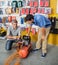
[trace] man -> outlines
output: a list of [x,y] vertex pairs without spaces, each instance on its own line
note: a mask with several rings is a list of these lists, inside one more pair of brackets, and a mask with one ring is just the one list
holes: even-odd
[[[45,57],[47,53],[47,41],[48,35],[50,30],[51,24],[50,20],[44,16],[39,14],[35,14],[34,16],[30,14],[28,14],[25,19],[28,24],[30,24],[28,35],[30,34],[31,27],[33,23],[38,26],[38,39],[36,45],[36,49],[33,50],[35,51],[41,48],[42,48],[42,55],[40,56]],[[41,45],[41,43],[42,43],[42,44]]]
[[7,37],[6,48],[5,46],[6,50],[11,50],[12,46],[13,43],[17,41],[20,37],[20,29],[17,25],[17,21],[16,20],[12,20],[12,26],[9,26],[7,32]]

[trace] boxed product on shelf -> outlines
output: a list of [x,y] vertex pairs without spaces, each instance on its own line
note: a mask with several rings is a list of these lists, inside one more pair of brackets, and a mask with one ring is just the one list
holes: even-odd
[[0,37],[5,37],[7,32],[6,29],[5,25],[1,23],[0,24]]
[[38,7],[39,6],[39,2],[38,1],[34,1],[34,7]]
[[5,10],[6,12],[6,14],[11,14],[12,12],[12,8],[7,7]]
[[51,14],[51,8],[45,8],[45,14]]
[[0,6],[7,6],[8,2],[9,1],[1,0],[0,1]]
[[16,20],[16,16],[12,16],[12,20]]
[[34,14],[33,11],[34,11],[33,8],[34,7],[30,8],[30,14]]
[[19,14],[19,8],[16,8],[16,14]]
[[0,6],[4,6],[5,2],[4,4],[4,1],[0,1]]
[[49,0],[40,0],[40,6],[43,7],[49,7],[49,3],[50,5]]
[[42,14],[45,14],[45,8],[42,8],[41,11]]
[[29,1],[28,6],[33,7],[33,1]]
[[37,14],[38,9],[39,8],[34,7],[33,10],[34,15],[36,12]]
[[12,16],[8,16],[8,22],[12,22]]
[[40,7],[43,7],[44,5],[44,0],[40,0]]
[[10,6],[11,6],[11,1],[9,0],[7,5]]
[[0,16],[0,23],[2,23],[2,18]]
[[22,1],[18,1],[17,4],[18,4],[18,8],[23,6],[23,2]]
[[0,8],[0,14],[1,14],[5,13],[3,12],[3,8]]
[[25,14],[25,8],[22,8],[20,14],[23,15]]
[[12,8],[12,13],[16,13],[16,8]]
[[17,2],[18,1],[12,1],[11,5],[12,3],[12,8],[14,8],[18,7]]
[[3,17],[2,19],[2,23],[6,23],[6,17]]
[[20,24],[24,24],[24,18],[22,16],[21,19]]
[[27,8],[25,9],[26,15],[29,14],[29,8]]
[[38,8],[38,11],[36,12],[41,13],[41,8]]
[[45,0],[45,5],[43,6],[48,7],[50,4],[49,0]]

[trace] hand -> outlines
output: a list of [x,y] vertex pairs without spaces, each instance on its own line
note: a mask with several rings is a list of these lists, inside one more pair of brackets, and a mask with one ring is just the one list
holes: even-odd
[[13,39],[17,39],[17,37],[15,36],[13,36]]
[[20,37],[21,36],[14,36],[14,39],[18,39],[19,41]]

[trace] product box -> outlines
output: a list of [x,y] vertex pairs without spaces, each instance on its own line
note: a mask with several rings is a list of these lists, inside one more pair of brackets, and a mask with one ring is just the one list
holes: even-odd
[[29,10],[31,9],[27,8],[25,10],[26,15],[29,14]]
[[34,1],[34,7],[38,7],[39,3],[38,1]]
[[45,8],[45,14],[51,14],[51,8]]
[[34,7],[30,8],[30,14],[33,14],[33,10],[34,12],[33,8]]
[[31,7],[33,7],[33,1],[29,1],[28,5]]
[[50,2],[48,1],[50,0],[45,0],[45,5],[43,6],[48,7],[49,7]]
[[22,8],[21,11],[21,15],[24,15],[25,13],[25,8]]
[[40,7],[43,7],[44,5],[44,0],[40,0]]

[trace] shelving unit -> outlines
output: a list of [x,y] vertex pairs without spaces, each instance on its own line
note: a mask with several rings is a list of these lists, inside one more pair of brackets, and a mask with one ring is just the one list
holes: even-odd
[[[32,0],[33,3],[33,6],[30,6],[29,3],[31,0],[15,0],[16,1],[18,2],[18,1],[23,1],[23,6],[22,7],[18,7],[18,10],[16,10],[16,12],[14,12],[12,11],[12,6],[11,4],[14,0],[0,0],[0,3],[3,1],[4,2],[4,5],[0,4],[0,10],[3,10],[3,14],[0,14],[0,17],[3,18],[3,17],[15,16],[17,19],[18,20],[18,24],[20,24],[21,25],[21,23],[20,22],[21,22],[20,18],[24,18],[26,16],[26,11],[25,12],[24,14],[22,14],[22,10],[23,8],[26,10],[27,7],[29,9],[29,12],[30,12],[30,9],[32,9],[32,8],[37,8],[38,11],[38,8],[41,9],[41,11],[39,12],[39,14],[43,14],[45,16],[48,17],[48,14],[50,14],[51,13],[51,8],[48,6],[48,7],[45,6],[45,7],[44,6],[42,7],[40,6],[40,2],[41,0]],[[6,8],[11,8],[11,14],[7,14],[5,10]],[[42,13],[42,9],[44,9],[45,10],[45,12]],[[46,11],[49,11],[49,13],[45,13]],[[9,22],[6,22],[7,24],[11,24]],[[36,12],[32,14],[38,13],[38,12]],[[22,26],[26,24],[22,24]],[[34,5],[34,2],[35,2],[35,5]],[[19,12],[17,13],[17,11]],[[36,26],[34,26],[35,28]],[[37,6],[34,6],[37,5]],[[38,2],[36,3],[36,2]],[[49,1],[49,0],[48,1]],[[31,4],[31,3],[30,3]],[[37,4],[38,3],[38,4]]]

